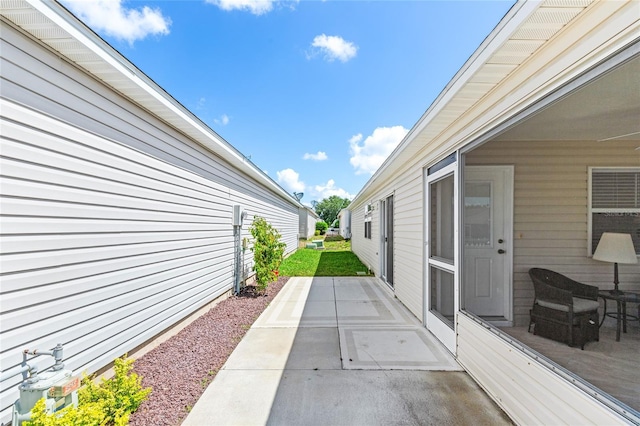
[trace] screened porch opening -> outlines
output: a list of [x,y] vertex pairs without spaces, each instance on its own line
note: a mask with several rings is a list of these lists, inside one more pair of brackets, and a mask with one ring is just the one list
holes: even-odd
[[[547,358],[579,380],[588,383],[633,410],[640,411],[640,369],[638,365],[640,345],[639,303],[626,303],[627,327],[616,340],[616,302],[606,299],[607,316],[603,319],[606,301],[598,296],[599,341],[587,342],[583,349],[528,332],[530,313],[535,298],[534,287],[529,274],[530,268],[543,268],[557,272],[581,283],[597,287],[600,292],[614,289],[614,264],[592,259],[601,232],[622,232],[631,234],[636,247],[640,238],[640,130],[637,118],[640,114],[640,96],[628,87],[636,87],[640,70],[640,60],[637,55],[595,79],[591,80],[504,131],[489,141],[464,154],[464,165],[461,201],[463,236],[461,289],[462,309],[498,328],[516,341]],[[619,287],[623,292],[640,294],[640,264],[619,264]],[[512,187],[504,187],[491,172],[507,166],[513,169]],[[511,235],[501,227],[503,222],[511,226]],[[496,267],[496,262],[507,261],[507,268]],[[501,199],[501,194],[511,194],[513,198]]]

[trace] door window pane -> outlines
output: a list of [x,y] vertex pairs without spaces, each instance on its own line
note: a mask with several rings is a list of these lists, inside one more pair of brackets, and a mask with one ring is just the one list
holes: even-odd
[[430,199],[430,206],[431,216],[430,231],[431,257],[437,257],[453,263],[454,259],[454,225],[455,221],[454,212],[454,176],[450,175],[445,178],[431,184]]
[[469,182],[465,184],[465,193],[464,197],[465,207],[464,225],[465,233],[464,238],[466,247],[490,247],[492,244],[492,231],[491,226],[492,210],[492,201],[491,203],[492,190],[490,182]]
[[430,310],[438,315],[446,325],[453,329],[454,325],[453,321],[454,317],[454,275],[450,272],[442,270],[430,265]]

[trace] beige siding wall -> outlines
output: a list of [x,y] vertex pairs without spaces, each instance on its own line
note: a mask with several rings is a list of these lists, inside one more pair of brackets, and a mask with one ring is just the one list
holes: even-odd
[[423,220],[424,212],[422,174],[422,168],[414,168],[411,172],[404,174],[395,191],[394,198],[394,285],[397,298],[417,317],[423,320]]
[[379,229],[376,225],[376,221],[378,210],[373,210],[372,225],[372,239],[364,238],[364,218],[366,205],[361,205],[352,211],[351,220],[351,230],[352,236],[351,240],[352,246],[352,250],[366,266],[367,266],[377,275],[379,275],[378,246]]
[[[613,279],[613,265],[592,260],[588,256],[588,168],[594,166],[640,166],[640,154],[635,149],[638,142],[626,141],[617,142],[551,141],[523,141],[511,142],[493,141],[475,150],[466,156],[466,165],[514,165],[514,312],[516,325],[526,325],[529,321],[529,310],[533,300],[533,288],[527,271],[533,267],[542,267],[557,271],[579,281],[603,288],[611,288]],[[620,265],[620,288],[640,288],[640,265]]]
[[[394,220],[393,225],[394,245],[394,288],[396,297],[420,320],[423,316],[422,308],[423,302],[422,281],[423,267],[423,201],[422,168],[417,166],[410,171],[402,175],[392,186],[388,186],[379,191],[364,204],[356,207],[352,212],[352,249],[366,265],[370,265],[376,276],[380,276],[380,202],[393,194],[394,198]],[[372,216],[372,236],[370,240],[364,238],[364,211],[366,203],[372,203],[375,207]]]

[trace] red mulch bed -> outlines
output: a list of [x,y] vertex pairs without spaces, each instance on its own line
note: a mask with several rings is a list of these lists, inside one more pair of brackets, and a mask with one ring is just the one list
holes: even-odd
[[289,277],[279,277],[277,281],[269,285],[264,295],[257,294],[253,286],[246,286],[239,296],[232,296],[220,303],[182,330],[176,335],[135,361],[133,370],[143,378],[142,383],[144,387],[152,387],[152,392],[149,397],[130,418],[130,426],[146,426],[177,425],[181,423],[191,409],[250,327],[282,288]]

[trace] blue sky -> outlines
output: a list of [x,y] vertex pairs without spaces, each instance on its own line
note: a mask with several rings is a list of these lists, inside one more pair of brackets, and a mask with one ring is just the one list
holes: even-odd
[[425,111],[453,76],[512,6],[512,1],[350,1],[211,0],[135,1],[107,0],[62,0],[63,4],[164,89],[290,192],[304,192],[303,204],[335,195],[351,198],[360,190],[378,167]]

